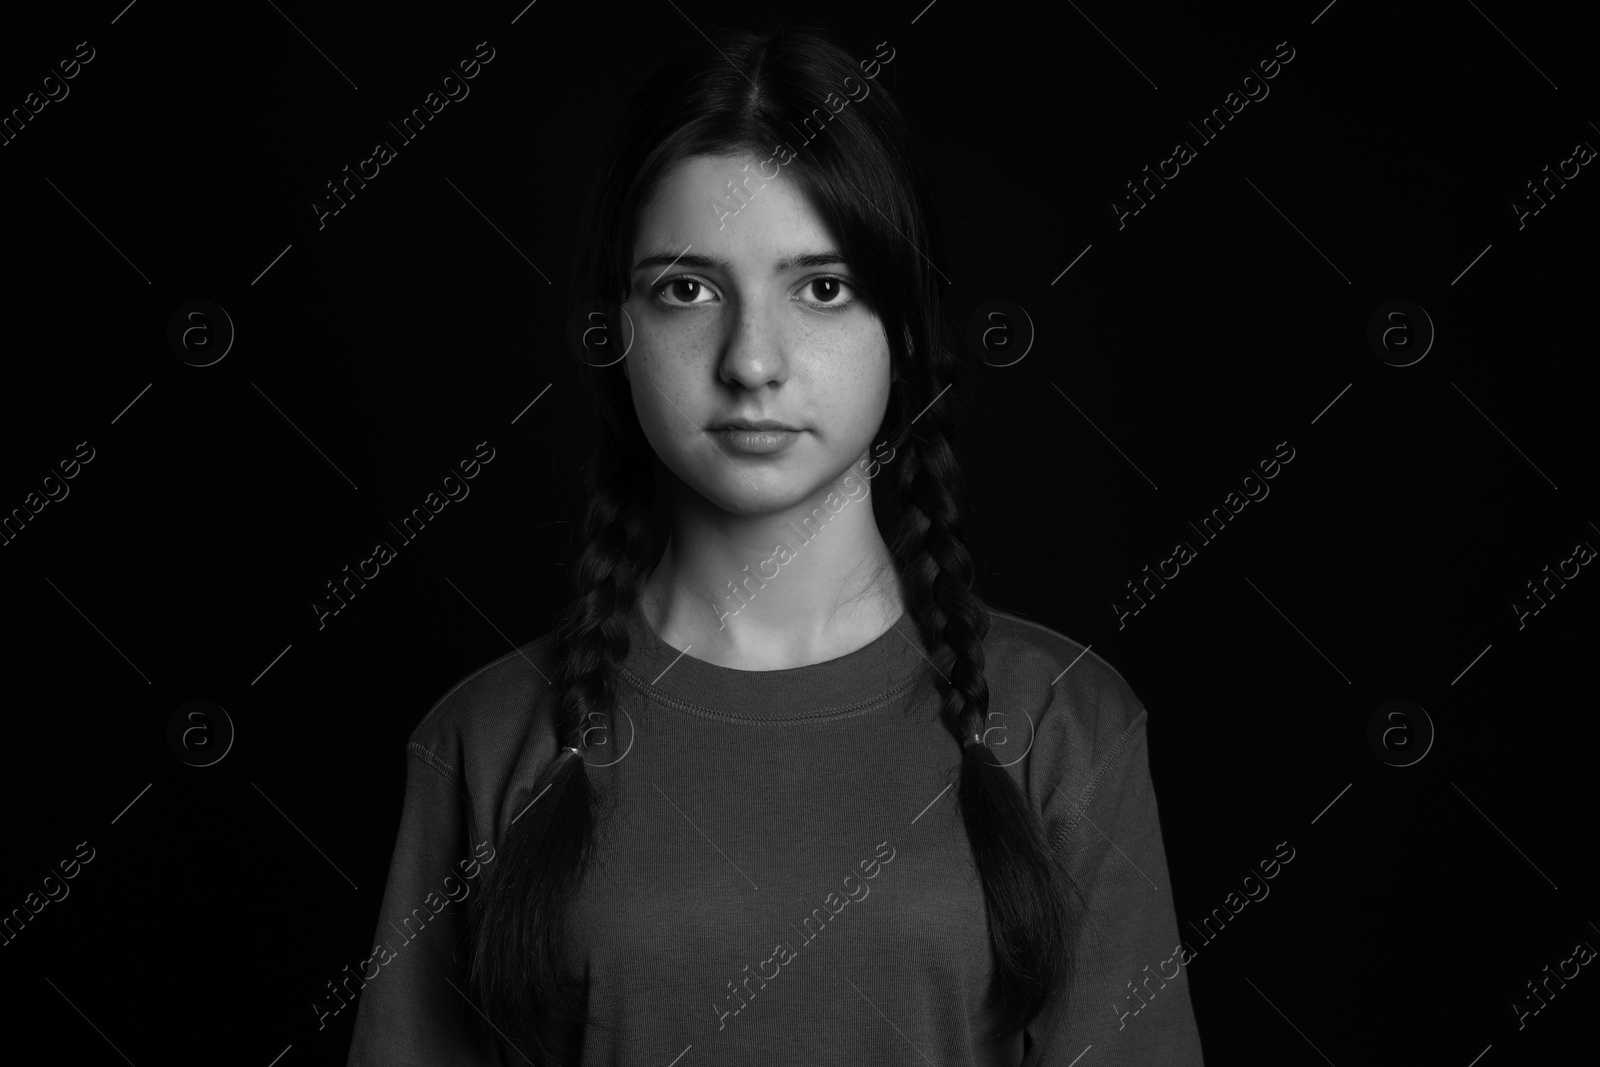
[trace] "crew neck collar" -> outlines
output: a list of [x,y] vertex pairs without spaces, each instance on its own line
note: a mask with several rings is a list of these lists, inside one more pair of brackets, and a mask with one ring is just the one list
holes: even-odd
[[931,668],[920,647],[919,633],[910,614],[903,614],[889,629],[865,646],[829,661],[778,670],[748,671],[716,665],[693,657],[693,647],[682,651],[661,641],[645,615],[639,598],[625,615],[630,647],[620,674],[631,687],[658,703],[692,714],[730,723],[788,722],[818,722],[869,712],[901,696]]

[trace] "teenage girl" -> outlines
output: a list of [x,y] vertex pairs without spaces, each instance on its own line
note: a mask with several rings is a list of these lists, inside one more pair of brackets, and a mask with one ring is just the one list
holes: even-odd
[[895,49],[857,60],[817,31],[728,32],[670,62],[638,91],[591,186],[574,283],[595,432],[572,602],[551,633],[471,674],[441,699],[412,735],[406,798],[373,954],[359,969],[352,1067],[510,1065],[913,1067],[1201,1064],[1146,751],[1146,712],[1125,680],[1080,644],[978,598],[952,442],[969,366],[946,318],[947,287],[928,173],[881,76]]

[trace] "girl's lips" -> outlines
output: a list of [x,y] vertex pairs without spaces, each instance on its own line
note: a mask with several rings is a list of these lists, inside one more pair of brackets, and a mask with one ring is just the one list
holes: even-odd
[[785,448],[795,440],[801,431],[777,429],[757,429],[723,428],[711,432],[730,449],[737,452],[754,455],[775,453]]

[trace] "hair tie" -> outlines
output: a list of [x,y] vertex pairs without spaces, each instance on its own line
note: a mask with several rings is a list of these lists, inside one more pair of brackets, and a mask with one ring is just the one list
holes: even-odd
[[975,733],[963,741],[963,748],[966,749],[974,747],[983,747],[982,739],[980,734]]
[[579,755],[581,759],[581,751],[579,748],[572,746],[568,746],[563,749],[563,752],[570,752]]

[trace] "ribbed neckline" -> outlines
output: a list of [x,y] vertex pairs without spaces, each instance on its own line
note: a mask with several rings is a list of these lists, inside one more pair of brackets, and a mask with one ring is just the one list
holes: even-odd
[[819,722],[868,712],[903,695],[924,673],[933,670],[919,647],[911,647],[919,638],[912,618],[906,613],[875,640],[856,650],[829,661],[773,671],[747,671],[715,665],[692,657],[693,647],[686,651],[670,647],[655,633],[637,600],[625,617],[631,645],[621,673],[628,684],[653,700],[686,713],[731,723]]

